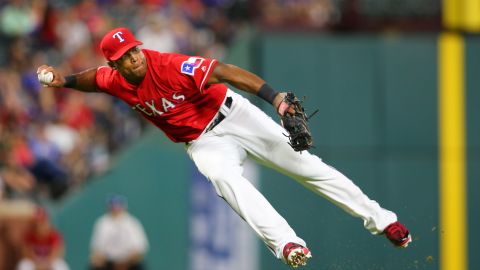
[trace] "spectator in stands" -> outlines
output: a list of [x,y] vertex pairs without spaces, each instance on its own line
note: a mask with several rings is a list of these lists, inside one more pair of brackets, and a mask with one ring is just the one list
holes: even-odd
[[4,138],[0,143],[0,201],[3,199],[8,199],[14,197],[21,197],[25,195],[29,195],[34,189],[36,185],[36,179],[29,171],[21,166],[18,166],[12,156],[11,146],[6,144],[10,142],[10,134],[8,135],[0,131],[0,138]]
[[178,52],[177,43],[175,39],[175,35],[170,28],[168,23],[168,19],[163,14],[159,13],[153,13],[146,16],[146,23],[143,27],[139,29],[138,34],[140,40],[144,41],[144,47],[149,48],[163,52]]
[[45,0],[24,1],[22,0],[9,0],[0,12],[0,25],[1,31],[5,34],[9,36],[20,36],[28,34],[32,32],[38,25],[41,21],[41,15],[43,12],[45,5]]
[[272,28],[307,29],[325,30],[337,21],[339,16],[339,11],[333,0],[261,0],[256,2],[257,7],[258,18],[261,25]]
[[69,268],[63,258],[64,254],[64,246],[62,237],[59,231],[54,228],[50,221],[48,214],[44,208],[40,207],[35,211],[32,227],[26,234],[24,239],[23,254],[23,258],[19,263],[16,270],[68,270]]
[[31,228],[33,212],[34,213],[37,206],[27,200],[14,198],[16,199],[8,199],[0,200],[0,270],[9,270],[16,269],[19,261],[22,259],[22,249],[24,242],[25,233]]
[[108,212],[100,217],[95,224],[91,241],[91,270],[140,270],[145,269],[142,262],[145,254],[148,248],[148,241],[141,223],[127,211],[127,201],[125,197],[120,195],[112,195],[107,198],[107,204]]
[[24,197],[32,192],[35,186],[35,180],[33,175],[29,171],[22,168],[16,167],[5,166],[0,165],[0,201],[3,199],[7,199],[7,197]]

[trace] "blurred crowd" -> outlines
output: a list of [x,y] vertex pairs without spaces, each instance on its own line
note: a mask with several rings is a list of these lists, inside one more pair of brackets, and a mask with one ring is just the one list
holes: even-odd
[[140,136],[145,126],[143,121],[124,104],[104,94],[90,94],[62,89],[48,89],[38,83],[36,68],[43,63],[57,67],[65,74],[73,73],[95,66],[106,64],[97,46],[104,33],[117,26],[128,26],[144,43],[144,47],[165,52],[176,52],[222,59],[229,44],[247,17],[243,13],[247,1],[223,0],[145,0],[141,1],[127,0],[99,0],[59,1],[37,0],[9,0],[0,2],[0,192],[6,198],[27,197],[35,200],[48,199],[57,200],[69,191],[79,187],[88,179],[107,170],[113,153]]
[[340,10],[338,0],[260,0],[255,2],[255,8],[254,8],[257,20],[262,27],[271,28],[279,28],[283,30],[302,29],[309,29],[322,30],[329,29],[339,21],[340,17]]
[[258,0],[251,2],[251,11],[255,18],[258,25],[271,30],[317,31],[386,31],[395,30],[418,31],[434,31],[441,28],[441,0],[367,0]]

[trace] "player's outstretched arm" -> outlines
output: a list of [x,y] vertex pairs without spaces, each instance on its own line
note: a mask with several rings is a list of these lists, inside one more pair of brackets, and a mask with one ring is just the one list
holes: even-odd
[[218,62],[215,66],[211,74],[207,83],[209,84],[222,83],[227,83],[231,85],[240,90],[256,95],[263,84],[265,84],[265,81],[256,75],[248,71],[234,65]]
[[[41,65],[37,70],[37,74],[39,74],[39,81],[44,85],[50,87],[54,87],[58,88],[65,87],[74,89],[85,92],[97,92],[95,84],[95,77],[97,68],[92,68],[72,75],[64,76],[58,71],[53,67],[45,65]],[[46,76],[50,71],[53,75],[53,77]]]
[[294,111],[284,102],[285,92],[278,92],[274,90],[262,79],[258,76],[246,70],[230,64],[226,64],[218,62],[211,74],[207,83],[209,84],[222,83],[227,83],[238,89],[258,96],[270,103],[276,108],[278,113],[282,116],[286,110],[292,114]]

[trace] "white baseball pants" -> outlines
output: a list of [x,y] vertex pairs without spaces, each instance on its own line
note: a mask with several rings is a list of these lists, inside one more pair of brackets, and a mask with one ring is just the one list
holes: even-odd
[[324,163],[320,158],[305,151],[301,153],[294,151],[288,144],[288,138],[283,135],[286,131],[266,114],[243,97],[229,89],[227,95],[234,99],[231,108],[220,108],[227,114],[226,118],[212,130],[203,134],[198,138],[187,145],[187,152],[202,174],[206,176],[212,183],[218,195],[224,199],[252,228],[256,233],[275,254],[277,258],[281,259],[284,245],[289,242],[293,242],[306,246],[305,241],[299,238],[287,222],[271,205],[266,199],[248,180],[243,177],[243,164],[246,158],[251,158],[261,164],[274,169],[291,177],[307,188],[318,194],[323,196],[352,215],[363,219],[365,228],[373,234],[379,234],[391,223],[397,220],[396,214],[380,207],[378,203],[370,199],[349,179],[341,173]]

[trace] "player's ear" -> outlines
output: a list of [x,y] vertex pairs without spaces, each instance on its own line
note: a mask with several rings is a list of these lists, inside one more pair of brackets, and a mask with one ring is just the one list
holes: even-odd
[[115,62],[111,61],[108,61],[107,63],[112,69],[116,69],[116,67]]

